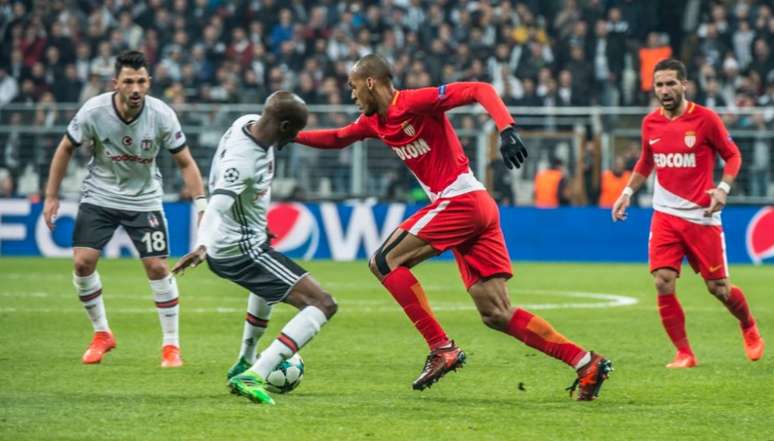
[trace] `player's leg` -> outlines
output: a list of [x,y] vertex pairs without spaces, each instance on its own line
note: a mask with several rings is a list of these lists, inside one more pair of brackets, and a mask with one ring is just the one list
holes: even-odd
[[140,256],[153,295],[162,332],[162,356],[161,366],[166,368],[182,366],[183,362],[180,353],[179,324],[179,292],[175,277],[169,273],[167,256],[169,252],[167,224],[162,211],[141,212],[123,211],[121,222],[134,244]]
[[410,269],[418,263],[438,253],[427,242],[399,227],[382,245],[369,260],[369,268],[402,308],[409,319],[424,338],[430,350],[449,345],[449,340],[445,332],[432,311],[423,288]]
[[495,277],[488,279],[480,279],[467,289],[474,301],[484,323],[489,327],[512,336],[525,344],[565,363],[575,369],[578,375],[576,384],[571,387],[573,391],[578,384],[580,387],[578,400],[591,400],[597,397],[602,384],[612,370],[612,363],[601,355],[587,351],[555,330],[553,326],[542,318],[522,308],[512,308],[508,294],[505,277]]
[[96,269],[101,250],[112,236],[118,224],[116,220],[109,211],[90,204],[80,204],[73,232],[73,261],[74,265],[73,282],[80,300],[93,326],[94,333],[91,343],[82,357],[83,363],[90,364],[99,363],[107,352],[114,348],[116,343],[108,324],[107,316],[102,294],[102,284],[99,274]]
[[662,324],[668,336],[676,349],[675,358],[666,366],[670,368],[690,368],[695,366],[698,362],[691,347],[687,336],[684,312],[676,294],[676,281],[679,276],[683,257],[687,254],[683,239],[685,222],[681,219],[658,212],[653,213],[649,243],[649,264],[657,293],[658,310]]
[[179,293],[175,277],[169,271],[167,257],[144,257],[142,261],[154,299],[162,332],[162,354],[161,367],[167,368],[180,367],[183,363],[180,353],[179,324],[180,307],[179,302]]
[[321,288],[317,281],[309,275],[305,275],[294,286],[284,301],[298,308],[299,312],[283,327],[278,336],[260,355],[250,370],[264,378],[282,361],[291,357],[311,340],[337,311],[337,305],[331,295]]
[[[465,354],[447,335],[432,311],[423,288],[409,268],[439,253],[428,242],[399,227],[376,252],[369,262],[369,267],[373,273],[401,306],[406,315],[423,337],[430,348],[430,352],[419,375],[412,384],[412,389],[421,390],[429,387],[450,371],[455,370],[465,362]],[[416,215],[407,221],[411,221]]]
[[[252,262],[235,262],[225,267],[212,260],[209,261],[211,269],[223,277],[227,277],[252,291],[261,295],[269,305],[281,300],[296,307],[300,310],[282,329],[279,336],[260,354],[256,362],[247,370],[229,380],[228,385],[232,392],[246,397],[258,403],[274,404],[273,400],[265,390],[265,379],[272,370],[285,359],[289,358],[310,341],[336,312],[337,306],[331,295],[324,291],[320,286],[304,269],[282,254],[268,248],[261,252],[244,257]],[[243,270],[246,265],[253,269],[248,273]]]
[[725,249],[725,239],[721,226],[713,226],[691,225],[688,234],[689,260],[696,271],[700,272],[705,281],[708,291],[720,301],[739,322],[743,338],[746,355],[752,361],[756,361],[763,356],[765,344],[759,333],[756,322],[750,310],[746,297],[741,288],[732,284],[729,279]]
[[228,379],[243,372],[255,363],[256,359],[256,350],[258,342],[265,332],[273,309],[273,305],[269,304],[266,300],[254,293],[249,293],[247,310],[243,329],[243,333],[239,356],[236,363],[227,371],[227,379]]
[[657,297],[658,311],[664,329],[676,349],[676,353],[672,361],[665,366],[669,368],[691,368],[696,366],[698,362],[690,345],[687,335],[685,315],[676,293],[676,281],[678,274],[673,268],[659,268],[652,272],[655,286],[658,293]]

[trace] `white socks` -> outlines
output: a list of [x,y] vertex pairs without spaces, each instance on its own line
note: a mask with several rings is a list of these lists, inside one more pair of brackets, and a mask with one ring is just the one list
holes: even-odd
[[250,363],[254,364],[256,360],[256,349],[258,341],[264,333],[266,329],[273,309],[272,305],[268,304],[264,299],[253,293],[249,293],[248,304],[243,333],[242,343],[239,356],[243,358]]
[[177,286],[175,279],[171,274],[166,277],[158,280],[149,280],[152,293],[153,293],[159,317],[163,335],[163,346],[171,345],[179,347],[179,333],[178,329],[179,325],[179,296]]
[[272,370],[285,359],[289,358],[315,336],[327,321],[325,314],[318,308],[314,306],[307,306],[293,317],[283,328],[280,334],[260,355],[257,361],[250,369],[265,379]]
[[102,284],[98,272],[94,271],[91,275],[81,277],[73,273],[73,283],[77,291],[78,296],[84,307],[88,316],[92,323],[95,332],[104,331],[109,331],[109,328],[102,296]]

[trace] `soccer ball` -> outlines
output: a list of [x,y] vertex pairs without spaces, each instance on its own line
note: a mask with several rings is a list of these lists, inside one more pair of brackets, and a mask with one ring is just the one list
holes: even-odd
[[304,362],[300,355],[297,353],[290,358],[283,361],[270,373],[266,379],[266,389],[271,392],[283,394],[294,390],[300,383],[303,378],[304,370]]

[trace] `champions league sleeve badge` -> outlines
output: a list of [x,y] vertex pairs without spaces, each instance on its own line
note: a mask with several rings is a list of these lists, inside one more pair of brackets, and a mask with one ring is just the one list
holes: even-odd
[[239,171],[235,168],[233,167],[226,170],[223,175],[226,182],[231,183],[232,183],[236,182],[239,178]]

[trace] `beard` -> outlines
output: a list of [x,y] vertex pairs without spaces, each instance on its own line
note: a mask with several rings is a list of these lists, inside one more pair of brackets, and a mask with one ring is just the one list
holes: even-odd
[[673,97],[671,96],[665,98],[667,98],[666,102],[664,98],[659,99],[661,105],[667,110],[671,111],[679,108],[683,101],[683,95],[678,95]]

